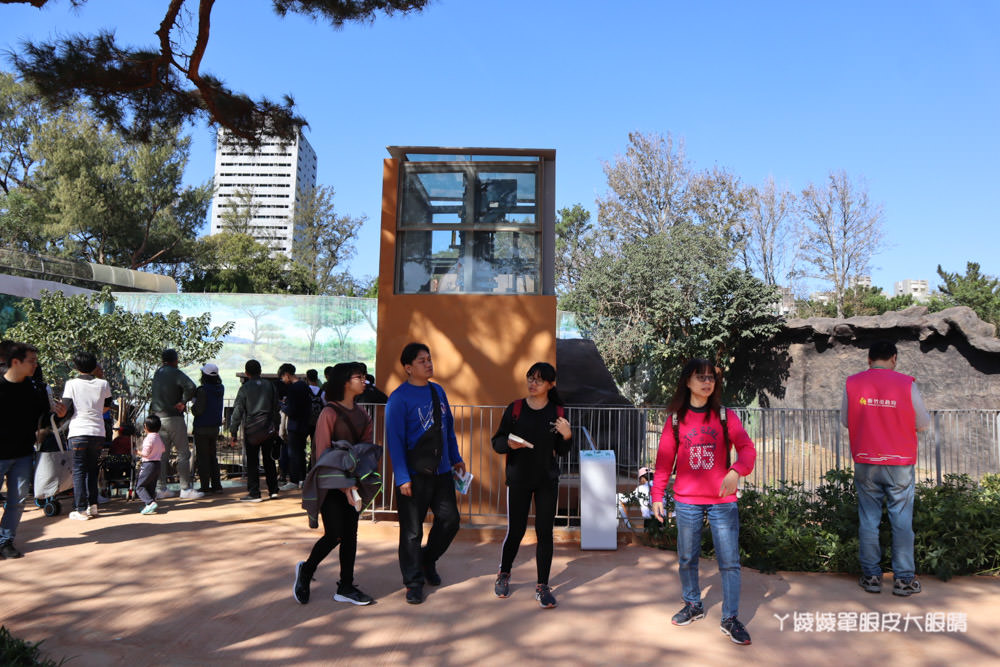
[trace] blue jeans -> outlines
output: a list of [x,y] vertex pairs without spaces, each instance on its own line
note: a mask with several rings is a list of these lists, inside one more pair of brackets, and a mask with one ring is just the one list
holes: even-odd
[[75,436],[68,439],[69,446],[73,453],[74,509],[79,512],[86,512],[89,506],[98,504],[98,463],[101,451],[105,441],[103,436]]
[[723,603],[722,619],[738,616],[741,581],[741,569],[739,557],[739,516],[736,502],[702,505],[695,505],[674,501],[678,531],[677,547],[683,601],[697,605],[701,603],[698,568],[704,517],[707,513],[722,582]]
[[2,520],[0,520],[0,545],[10,542],[12,543],[23,512],[23,505],[32,475],[33,463],[33,454],[23,457],[11,459],[0,459],[0,480],[6,475],[7,489],[6,502]]
[[886,502],[892,533],[892,568],[895,579],[909,580],[915,576],[914,549],[914,535],[912,524],[915,478],[914,466],[879,465],[855,463],[855,485],[858,495],[859,527],[859,558],[863,575],[868,576],[881,576],[881,548],[879,542],[879,526],[882,516],[883,498]]

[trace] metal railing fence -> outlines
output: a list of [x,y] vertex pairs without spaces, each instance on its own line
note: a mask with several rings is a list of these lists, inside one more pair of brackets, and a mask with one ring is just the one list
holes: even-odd
[[[757,486],[798,483],[808,490],[816,489],[829,469],[853,467],[847,431],[841,424],[839,410],[776,408],[733,408],[758,451],[755,469],[745,482]],[[620,489],[632,490],[639,466],[653,467],[667,412],[659,407],[567,406],[567,416],[574,429],[575,443],[569,455],[560,460],[561,480],[556,525],[577,525],[579,518],[579,447],[615,450]],[[948,474],[967,474],[976,481],[989,473],[1000,473],[1000,410],[933,410],[931,428],[919,434],[917,478],[940,484]],[[490,440],[499,425],[504,406],[452,406],[460,452],[476,479],[469,493],[459,496],[459,508],[465,517],[506,517],[505,458],[493,451]],[[246,475],[242,447],[233,447],[226,432],[219,439],[219,465],[230,478]],[[395,512],[395,486],[388,454],[381,460],[385,490],[368,513],[372,515]],[[384,405],[367,405],[374,421],[374,442],[385,443]]]

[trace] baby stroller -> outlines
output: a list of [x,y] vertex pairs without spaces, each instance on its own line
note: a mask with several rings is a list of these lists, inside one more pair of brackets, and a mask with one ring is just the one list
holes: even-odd
[[56,496],[73,488],[72,468],[72,453],[67,450],[65,444],[65,436],[68,429],[68,420],[59,426],[54,417],[50,416],[50,428],[43,439],[36,456],[34,480],[34,496],[36,505],[42,507],[46,516],[55,516],[61,513],[61,505]]
[[119,435],[113,442],[108,453],[103,456],[100,462],[100,476],[98,487],[106,498],[111,498],[116,490],[126,490],[126,496],[129,500],[133,499],[136,464],[136,460],[133,455],[134,445],[135,427],[129,424],[123,424]]

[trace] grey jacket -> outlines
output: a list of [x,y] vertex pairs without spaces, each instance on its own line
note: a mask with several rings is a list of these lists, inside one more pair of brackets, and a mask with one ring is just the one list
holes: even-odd
[[260,413],[268,413],[272,415],[273,422],[276,429],[279,423],[279,410],[277,389],[271,381],[258,377],[248,379],[239,389],[234,401],[233,410],[230,420],[229,429],[233,437],[237,437],[240,427],[247,418]]
[[150,411],[162,418],[179,416],[182,414],[176,410],[176,403],[186,403],[194,397],[197,387],[191,379],[176,367],[169,365],[164,365],[157,369],[152,379]]
[[353,445],[344,439],[332,443],[331,447],[322,454],[307,475],[303,485],[301,505],[307,511],[310,528],[317,528],[319,513],[328,492],[358,486],[363,505],[367,506],[374,498],[381,488],[381,480],[376,481],[377,490],[358,481],[371,477],[377,477],[371,473],[379,473],[382,447],[371,443],[359,443]]

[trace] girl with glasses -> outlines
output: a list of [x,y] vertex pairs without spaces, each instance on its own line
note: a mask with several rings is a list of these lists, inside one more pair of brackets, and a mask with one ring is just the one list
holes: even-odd
[[553,527],[558,495],[559,470],[557,457],[568,455],[573,435],[556,388],[556,370],[551,364],[540,362],[531,366],[526,375],[527,396],[508,405],[491,443],[495,451],[506,456],[508,531],[501,550],[501,561],[494,591],[498,598],[510,597],[510,580],[513,563],[525,532],[532,499],[535,505],[536,557],[537,579],[535,597],[542,608],[554,608],[557,603],[548,583],[553,551]]
[[[705,617],[698,578],[698,561],[701,549],[701,533],[706,514],[710,525],[722,583],[722,619],[720,630],[736,644],[748,645],[752,640],[737,616],[740,592],[739,523],[736,491],[739,477],[752,473],[756,455],[755,447],[735,413],[721,406],[721,384],[717,370],[707,359],[692,359],[684,366],[668,410],[669,416],[662,433],[658,449],[652,492],[654,516],[661,523],[665,523],[664,496],[670,477],[675,475],[673,490],[677,528],[677,549],[684,607],[671,618],[674,625],[683,626]],[[735,447],[737,457],[731,458],[730,446]]]

